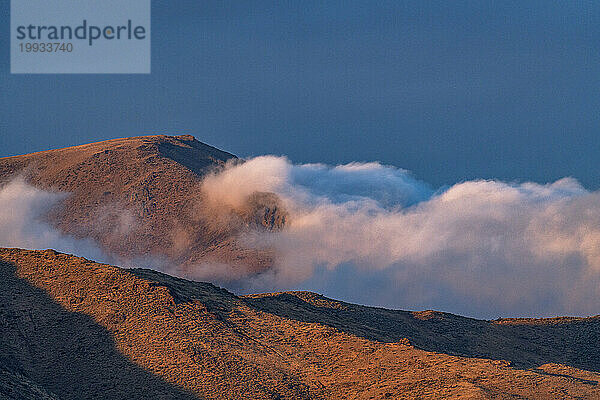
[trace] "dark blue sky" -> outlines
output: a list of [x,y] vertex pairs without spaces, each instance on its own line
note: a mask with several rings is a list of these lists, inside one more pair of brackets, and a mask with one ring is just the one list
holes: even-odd
[[375,160],[412,170],[417,177],[438,186],[476,177],[545,182],[571,175],[593,190],[600,187],[598,156],[600,149],[600,3],[593,1],[437,2],[363,1],[264,1],[152,0],[152,75],[9,75],[9,1],[0,2],[0,21],[4,31],[0,39],[0,157],[119,137],[156,133],[193,134],[200,140],[242,156],[270,153],[288,155],[293,161],[337,163]]

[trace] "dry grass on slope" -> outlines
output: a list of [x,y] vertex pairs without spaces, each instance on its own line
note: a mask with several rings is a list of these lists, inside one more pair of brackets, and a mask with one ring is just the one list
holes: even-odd
[[[126,270],[51,251],[0,250],[0,324],[3,333],[0,337],[0,364],[23,375],[63,399],[90,398],[150,398],[268,399],[495,398],[600,398],[598,364],[587,359],[585,345],[563,336],[550,343],[537,343],[553,335],[573,334],[577,329],[595,333],[597,320],[581,321],[566,330],[556,329],[557,323],[494,322],[480,321],[435,312],[412,313],[356,306],[304,292],[238,297],[211,284],[186,281],[148,270]],[[555,342],[574,347],[562,358],[548,349]],[[520,330],[513,327],[536,327]]]

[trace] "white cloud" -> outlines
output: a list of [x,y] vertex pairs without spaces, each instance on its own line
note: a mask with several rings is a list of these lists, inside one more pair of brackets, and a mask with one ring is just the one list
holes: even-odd
[[227,204],[233,208],[241,206],[247,196],[255,191],[273,192],[279,195],[290,214],[287,227],[281,232],[248,234],[244,240],[253,247],[275,249],[276,264],[274,269],[263,275],[243,278],[250,289],[268,290],[294,288],[319,289],[330,295],[361,302],[393,307],[436,308],[470,315],[489,317],[514,315],[597,314],[600,306],[600,193],[589,193],[573,179],[568,178],[546,185],[532,183],[512,184],[494,181],[471,181],[457,184],[437,194],[402,170],[373,163],[330,167],[322,165],[293,165],[283,157],[258,157],[207,178],[203,189],[214,204]]

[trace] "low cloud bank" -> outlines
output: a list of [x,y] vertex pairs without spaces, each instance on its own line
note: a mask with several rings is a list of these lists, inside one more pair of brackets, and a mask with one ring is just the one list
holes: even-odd
[[413,179],[407,171],[374,163],[362,164],[356,163],[334,167],[317,164],[293,165],[286,158],[265,156],[232,166],[205,179],[203,190],[213,205],[242,207],[246,198],[255,191],[277,193],[290,215],[286,229],[279,232],[246,234],[245,244],[258,248],[272,248],[275,253],[275,267],[265,274],[243,278],[247,290],[267,290],[297,288],[316,290],[347,300],[390,307],[411,308],[434,308],[480,317],[527,315],[532,316],[599,314],[600,308],[600,194],[586,191],[575,179],[567,178],[545,185],[532,183],[512,184],[495,181],[467,181],[435,193],[428,185]]

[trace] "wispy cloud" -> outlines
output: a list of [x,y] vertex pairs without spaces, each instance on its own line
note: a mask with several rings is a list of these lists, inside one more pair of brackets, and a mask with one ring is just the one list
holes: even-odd
[[93,241],[86,239],[77,239],[62,233],[50,225],[45,219],[49,210],[69,194],[44,191],[27,184],[22,178],[16,178],[2,187],[0,191],[0,246],[7,247],[17,247],[29,249],[53,249],[63,252],[77,255],[100,261],[108,261],[107,257],[103,252]]

